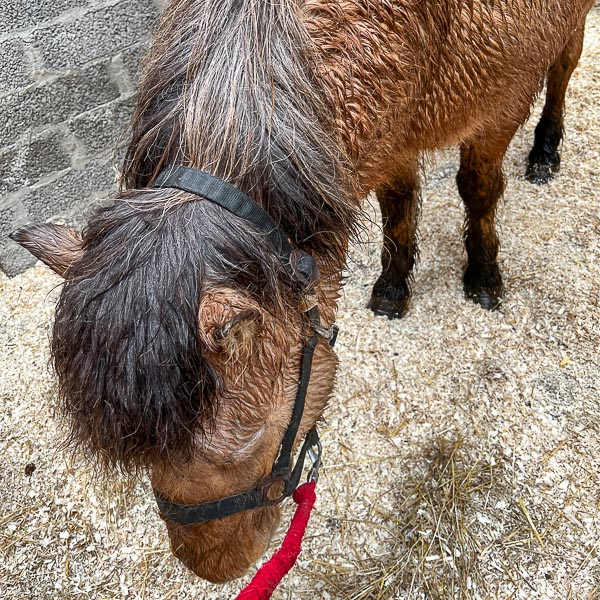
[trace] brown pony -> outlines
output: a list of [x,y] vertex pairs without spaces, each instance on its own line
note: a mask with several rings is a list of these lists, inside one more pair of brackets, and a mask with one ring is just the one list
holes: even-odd
[[[383,271],[373,290],[370,308],[391,318],[406,312],[416,251],[419,155],[438,147],[461,144],[461,161],[457,184],[466,208],[465,241],[469,261],[464,276],[465,293],[486,308],[494,308],[503,294],[494,221],[497,201],[505,188],[501,161],[512,136],[525,120],[547,74],[548,97],[529,158],[528,179],[544,183],[558,170],[565,88],[581,51],[584,22],[592,0],[272,0],[172,0],[162,19],[146,61],[124,167],[122,191],[111,204],[95,212],[83,233],[52,225],[29,226],[13,236],[65,278],[53,330],[52,353],[59,384],[60,406],[71,430],[71,440],[102,464],[132,471],[148,469],[155,489],[171,502],[195,505],[248,491],[270,472],[292,415],[306,333],[302,295],[262,232],[252,223],[196,194],[168,187],[151,188],[165,165],[183,165],[208,173],[239,188],[267,211],[295,248],[313,255],[322,275],[316,291],[324,327],[333,322],[348,242],[356,226],[361,197],[376,188],[384,219]],[[196,524],[182,524],[165,517],[174,553],[199,575],[216,582],[240,577],[266,549],[280,512],[271,505]],[[315,348],[313,372],[295,442],[302,440],[322,414],[333,387],[337,358],[322,339]]]

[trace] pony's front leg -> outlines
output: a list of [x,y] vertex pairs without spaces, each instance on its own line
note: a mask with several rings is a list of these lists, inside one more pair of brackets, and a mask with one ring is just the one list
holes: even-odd
[[416,230],[419,211],[419,183],[416,162],[402,167],[389,182],[376,189],[377,198],[381,207],[384,237],[381,261],[382,265],[382,272],[374,286],[368,306],[376,315],[385,315],[390,319],[402,317],[407,310],[411,293],[412,271],[417,254]]
[[458,189],[466,209],[465,231],[464,235],[468,261],[464,276],[464,290],[467,297],[489,310],[495,309],[499,305],[503,292],[503,281],[497,261],[499,242],[495,229],[495,217],[498,200],[504,191],[505,181],[502,169],[502,160],[514,129],[508,137],[505,131],[500,140],[495,136],[486,134],[479,140],[461,145],[461,158],[457,181]]
[[560,55],[548,72],[546,101],[540,120],[535,129],[535,138],[533,147],[529,155],[526,179],[533,183],[540,184],[547,183],[560,168],[560,155],[558,149],[563,136],[563,116],[566,91],[571,76],[578,63],[583,45],[584,30],[582,26],[571,37]]

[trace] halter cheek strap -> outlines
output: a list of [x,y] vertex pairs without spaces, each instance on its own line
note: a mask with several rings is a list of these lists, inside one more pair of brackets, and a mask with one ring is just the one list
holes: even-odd
[[[316,335],[311,337],[305,346],[302,354],[301,375],[291,419],[282,441],[279,455],[270,474],[251,490],[229,497],[210,502],[191,506],[173,503],[154,490],[155,497],[161,514],[170,520],[183,524],[189,525],[229,516],[238,512],[276,504],[292,494],[299,483],[305,458],[309,448],[320,447],[318,433],[314,427],[305,438],[295,466],[291,469],[291,454],[294,442],[303,414],[306,393],[309,382],[313,355],[318,339]],[[279,492],[275,497],[269,493],[272,489]]]
[[313,334],[305,343],[302,354],[299,382],[291,419],[283,438],[278,456],[269,475],[264,478],[252,489],[230,497],[196,505],[185,505],[172,502],[155,489],[154,494],[162,516],[172,521],[187,525],[195,524],[232,515],[238,512],[277,504],[293,494],[299,483],[306,455],[310,456],[312,464],[309,474],[309,481],[316,481],[321,460],[321,447],[316,427],[311,428],[303,443],[296,463],[292,470],[292,451],[304,411],[306,394],[309,386],[313,355],[320,336],[324,338],[333,346],[337,336],[337,326],[333,325],[328,329],[322,327],[314,288],[319,280],[318,267],[313,257],[303,251],[293,248],[288,238],[266,211],[240,190],[224,181],[206,173],[182,166],[168,166],[159,175],[152,186],[174,188],[198,195],[223,207],[237,216],[246,220],[267,237],[290,277],[301,285],[303,291],[302,308],[306,322]]

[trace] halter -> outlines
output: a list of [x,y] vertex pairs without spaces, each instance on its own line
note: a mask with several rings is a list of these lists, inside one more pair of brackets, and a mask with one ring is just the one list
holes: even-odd
[[319,281],[318,267],[313,257],[307,253],[293,247],[288,238],[266,211],[244,193],[232,185],[207,173],[183,166],[166,166],[151,185],[155,188],[176,188],[202,197],[228,210],[237,216],[249,221],[268,238],[289,276],[300,284],[302,291],[303,314],[308,327],[313,333],[305,342],[301,358],[300,377],[290,422],[282,440],[278,456],[269,475],[263,478],[254,488],[236,495],[197,505],[185,505],[172,502],[155,489],[154,493],[160,513],[167,519],[186,525],[196,524],[218,518],[226,517],[242,511],[275,505],[293,494],[299,483],[307,453],[312,463],[308,476],[308,481],[317,481],[321,459],[321,446],[316,426],[308,432],[301,447],[296,463],[292,469],[292,451],[297,432],[303,415],[306,395],[310,379],[313,356],[319,337],[326,339],[332,348],[339,330],[335,324],[326,329],[322,327],[319,310],[314,288]]

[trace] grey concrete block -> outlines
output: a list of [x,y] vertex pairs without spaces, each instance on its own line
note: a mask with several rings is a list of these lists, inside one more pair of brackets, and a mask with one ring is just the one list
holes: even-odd
[[54,18],[72,8],[89,4],[89,0],[54,0],[50,1],[30,0],[0,0],[0,35],[17,30],[29,28]]
[[0,194],[10,192],[36,183],[45,175],[50,175],[55,172],[69,168],[71,164],[70,154],[65,146],[63,133],[50,131],[43,133],[26,145],[14,147],[0,156]]
[[26,211],[21,202],[16,201],[0,204],[0,269],[10,276],[13,276],[23,271],[27,268],[35,264],[36,260],[32,255],[17,244],[8,238],[9,234],[30,221]]
[[18,157],[18,148],[13,147],[0,154],[0,197],[16,190],[22,186],[21,179],[22,178],[13,176],[13,169]]
[[83,169],[72,169],[53,182],[34,188],[30,194],[22,200],[33,221],[46,221],[52,217],[81,214],[85,211],[88,205],[99,198],[105,198],[112,192],[116,191],[115,172],[109,159],[97,159],[89,161]]
[[2,202],[0,205],[0,244],[6,241],[8,235],[19,227],[24,225],[29,221],[29,216],[24,206],[20,200],[16,199],[15,200]]
[[69,121],[69,128],[79,141],[84,142],[86,155],[91,155],[107,150],[114,150],[117,146],[121,147],[127,143],[127,130],[133,109],[133,99],[129,98],[125,100],[119,100],[79,116]]
[[27,224],[30,220],[29,216],[23,204],[18,198],[12,201],[0,203],[0,269],[10,276],[13,276],[23,271],[27,268],[35,264],[36,260],[32,255],[10,239],[8,235],[17,229]]
[[22,169],[27,186],[33,184],[37,181],[44,175],[48,175],[53,173],[70,167],[71,163],[70,155],[65,145],[64,135],[60,132],[46,132],[31,141],[25,152],[23,154]]
[[22,272],[31,267],[37,262],[37,259],[31,254],[12,240],[9,239],[4,241],[0,240],[0,269],[10,277],[17,275]]
[[33,15],[29,9],[30,2],[27,0],[0,0],[0,35],[4,35],[16,29],[21,29],[33,26],[35,22]]
[[156,8],[146,0],[125,0],[117,4],[92,11],[72,22],[36,30],[33,35],[33,42],[47,67],[53,69],[61,69],[81,66],[95,59],[112,56],[124,48],[129,46],[147,36],[156,17]]
[[31,129],[39,126],[56,124],[64,121],[73,115],[86,111],[117,98],[120,93],[117,85],[111,80],[106,62],[86,68],[79,73],[66,76],[45,85],[33,86],[21,91],[0,98],[0,146],[14,143],[19,136]]
[[122,55],[123,64],[133,84],[137,85],[140,79],[141,71],[142,61],[148,50],[149,44],[148,42],[141,43],[123,50]]
[[26,54],[25,48],[22,42],[18,40],[8,40],[0,44],[0,92],[5,93],[10,91],[27,85],[33,82],[32,71],[32,66],[29,61]]

